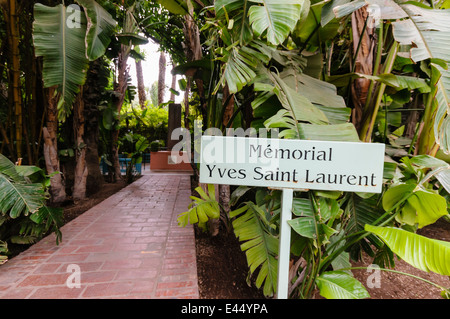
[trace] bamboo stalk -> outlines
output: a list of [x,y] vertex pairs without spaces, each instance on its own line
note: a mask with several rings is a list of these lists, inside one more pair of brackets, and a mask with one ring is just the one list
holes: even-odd
[[17,158],[22,158],[23,131],[23,122],[20,79],[20,62],[19,41],[20,39],[18,23],[18,18],[16,4],[16,0],[9,0],[9,41],[10,45],[12,66],[11,65],[12,84],[11,82],[12,90],[12,94],[15,124],[16,153]]

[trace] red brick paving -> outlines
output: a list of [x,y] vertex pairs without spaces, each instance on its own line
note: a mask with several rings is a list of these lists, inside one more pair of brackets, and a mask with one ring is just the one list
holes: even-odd
[[[177,216],[186,209],[190,201],[190,179],[188,175],[164,174],[151,174],[143,176],[137,181],[65,225],[62,229],[63,240],[58,247],[52,234],[0,267],[0,299],[54,299],[121,298],[125,299],[146,298],[199,298],[194,235],[193,227],[180,228],[177,224]],[[76,265],[80,271],[79,281],[80,287],[69,287],[76,283],[69,265]]]

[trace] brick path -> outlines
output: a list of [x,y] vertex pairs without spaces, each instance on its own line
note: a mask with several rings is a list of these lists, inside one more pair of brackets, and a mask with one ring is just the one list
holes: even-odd
[[[192,227],[179,228],[176,219],[178,214],[186,210],[189,203],[190,188],[189,175],[180,175],[151,174],[143,176],[135,182],[62,227],[63,241],[58,247],[55,243],[54,235],[48,236],[27,250],[0,267],[0,299],[51,298],[77,299],[92,298],[199,298],[198,289],[194,233]],[[80,270],[80,287],[68,288],[77,284],[76,278],[76,269]]]

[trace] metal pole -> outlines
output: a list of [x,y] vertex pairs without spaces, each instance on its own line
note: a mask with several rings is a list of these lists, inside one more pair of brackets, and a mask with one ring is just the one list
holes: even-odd
[[292,218],[293,195],[293,189],[282,189],[282,200],[281,204],[282,206],[280,220],[280,236],[279,249],[278,272],[277,299],[288,299],[289,270],[290,254],[291,230],[288,221]]

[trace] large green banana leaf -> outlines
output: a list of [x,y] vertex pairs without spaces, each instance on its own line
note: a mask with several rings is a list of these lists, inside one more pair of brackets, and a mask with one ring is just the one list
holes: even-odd
[[370,296],[364,286],[356,279],[347,273],[340,271],[331,271],[322,273],[316,280],[316,283],[322,296],[328,299],[360,299],[369,298]]
[[86,79],[89,60],[95,60],[104,54],[110,42],[110,38],[117,23],[106,10],[93,0],[77,0],[86,10],[86,14],[80,11],[80,7],[74,6],[67,7],[61,4],[54,7],[50,7],[37,3],[34,7],[33,37],[36,56],[43,57],[43,78],[45,87],[51,87],[56,86],[59,97],[58,103],[59,119],[63,120],[69,115],[76,96]]
[[247,202],[244,206],[229,213],[231,218],[237,217],[232,222],[236,237],[242,242],[241,249],[245,251],[248,265],[252,274],[259,266],[260,268],[255,284],[259,289],[264,283],[263,292],[266,296],[271,296],[276,291],[278,264],[277,260],[279,240],[269,232],[271,226],[270,221],[268,221],[262,208],[251,202]]
[[[395,39],[401,44],[412,46],[410,53],[412,61],[417,62],[430,58],[437,60],[439,59],[450,63],[450,53],[448,49],[450,45],[450,26],[448,22],[450,18],[450,10],[439,10],[427,8],[411,4],[402,4],[401,9],[407,15],[408,19],[393,22],[394,34]],[[450,115],[450,70],[442,68],[438,63],[433,66],[440,72],[441,76],[439,80],[436,84],[436,90],[435,103],[437,103],[437,109],[434,121],[434,132],[436,141],[445,153],[450,153],[450,126],[448,113]]]
[[383,197],[383,208],[387,210],[391,209],[396,203],[409,194],[409,196],[396,219],[401,222],[411,225],[417,224],[420,229],[435,222],[439,218],[448,214],[446,198],[436,193],[418,186],[414,183],[404,183],[392,187],[388,189]]
[[249,10],[249,18],[250,24],[257,35],[262,35],[265,31],[268,42],[277,45],[283,43],[289,34],[295,27],[301,15],[301,9],[305,2],[304,0],[251,0],[251,2],[259,3],[263,6],[255,5],[251,6]]
[[252,81],[256,76],[255,70],[257,66],[259,61],[249,54],[245,48],[233,47],[228,51],[224,51],[224,55],[223,60],[226,62],[221,83],[226,79],[230,92],[235,93],[241,90],[244,86]]
[[305,74],[298,74],[291,68],[283,71],[280,76],[287,85],[291,88],[295,88],[296,92],[302,95],[306,98],[316,107],[324,113],[327,119],[330,124],[340,124],[347,123],[350,117],[351,109],[347,107],[343,98],[337,92],[335,85],[326,82],[312,77]]
[[[59,102],[59,118],[63,121],[70,112],[71,107],[79,90],[80,85],[84,84],[86,77],[86,72],[88,65],[88,60],[86,56],[85,36],[86,34],[86,16],[79,11],[71,12],[68,8],[61,4],[54,7],[50,7],[37,3],[34,8],[33,36],[36,56],[43,56],[43,78],[45,87],[50,87],[57,86],[57,91],[60,95]],[[74,14],[77,20],[70,22]]]
[[389,227],[381,227],[369,225],[365,225],[365,230],[374,233],[384,241],[391,249],[391,250],[406,262],[417,268],[427,272],[432,271],[439,274],[447,276],[450,276],[450,243],[448,242],[432,239],[409,232],[401,229]]
[[[267,41],[275,45],[283,43],[294,28],[301,16],[302,9],[310,1],[300,0],[248,0],[243,1],[239,0],[217,0],[214,4],[217,17],[222,17],[227,16],[237,23],[240,35],[241,45],[249,39],[250,35],[249,24],[254,32],[258,37],[266,34]],[[233,20],[237,17],[236,21]]]
[[273,80],[275,86],[274,91],[282,105],[288,112],[290,117],[296,122],[303,121],[308,122],[314,124],[324,124],[328,123],[328,120],[324,113],[318,108],[312,104],[310,100],[303,95],[299,93],[294,89],[288,86],[283,79],[282,79],[276,74],[272,72],[270,76]]
[[42,184],[38,184],[28,183],[23,176],[20,176],[17,172],[13,163],[9,161],[6,157],[0,154],[0,216],[9,213],[11,218],[16,218],[21,215],[26,215],[34,213],[44,206],[44,202],[45,196]]
[[185,1],[167,0],[157,0],[158,3],[163,6],[170,12],[173,14],[180,15],[185,15],[189,14],[186,2]]
[[233,26],[231,32],[234,34],[236,39],[239,39],[239,44],[242,46],[248,44],[252,40],[253,36],[253,31],[250,25],[248,17],[248,13],[250,5],[250,1],[246,0],[218,0],[214,2],[214,6],[217,18],[219,18],[232,14],[233,20]]
[[87,17],[87,32],[86,36],[87,56],[91,61],[96,60],[104,54],[111,41],[111,36],[117,23],[113,18],[103,7],[93,0],[77,0],[77,2],[85,8]]
[[199,227],[204,227],[205,223],[210,219],[216,219],[220,217],[220,208],[218,203],[215,197],[215,187],[211,183],[208,187],[208,192],[206,193],[201,187],[197,187],[196,192],[202,197],[200,198],[193,196],[189,197],[194,200],[189,206],[189,210],[183,213],[178,216],[178,222],[179,226],[184,227],[188,224],[192,224],[199,223]]

